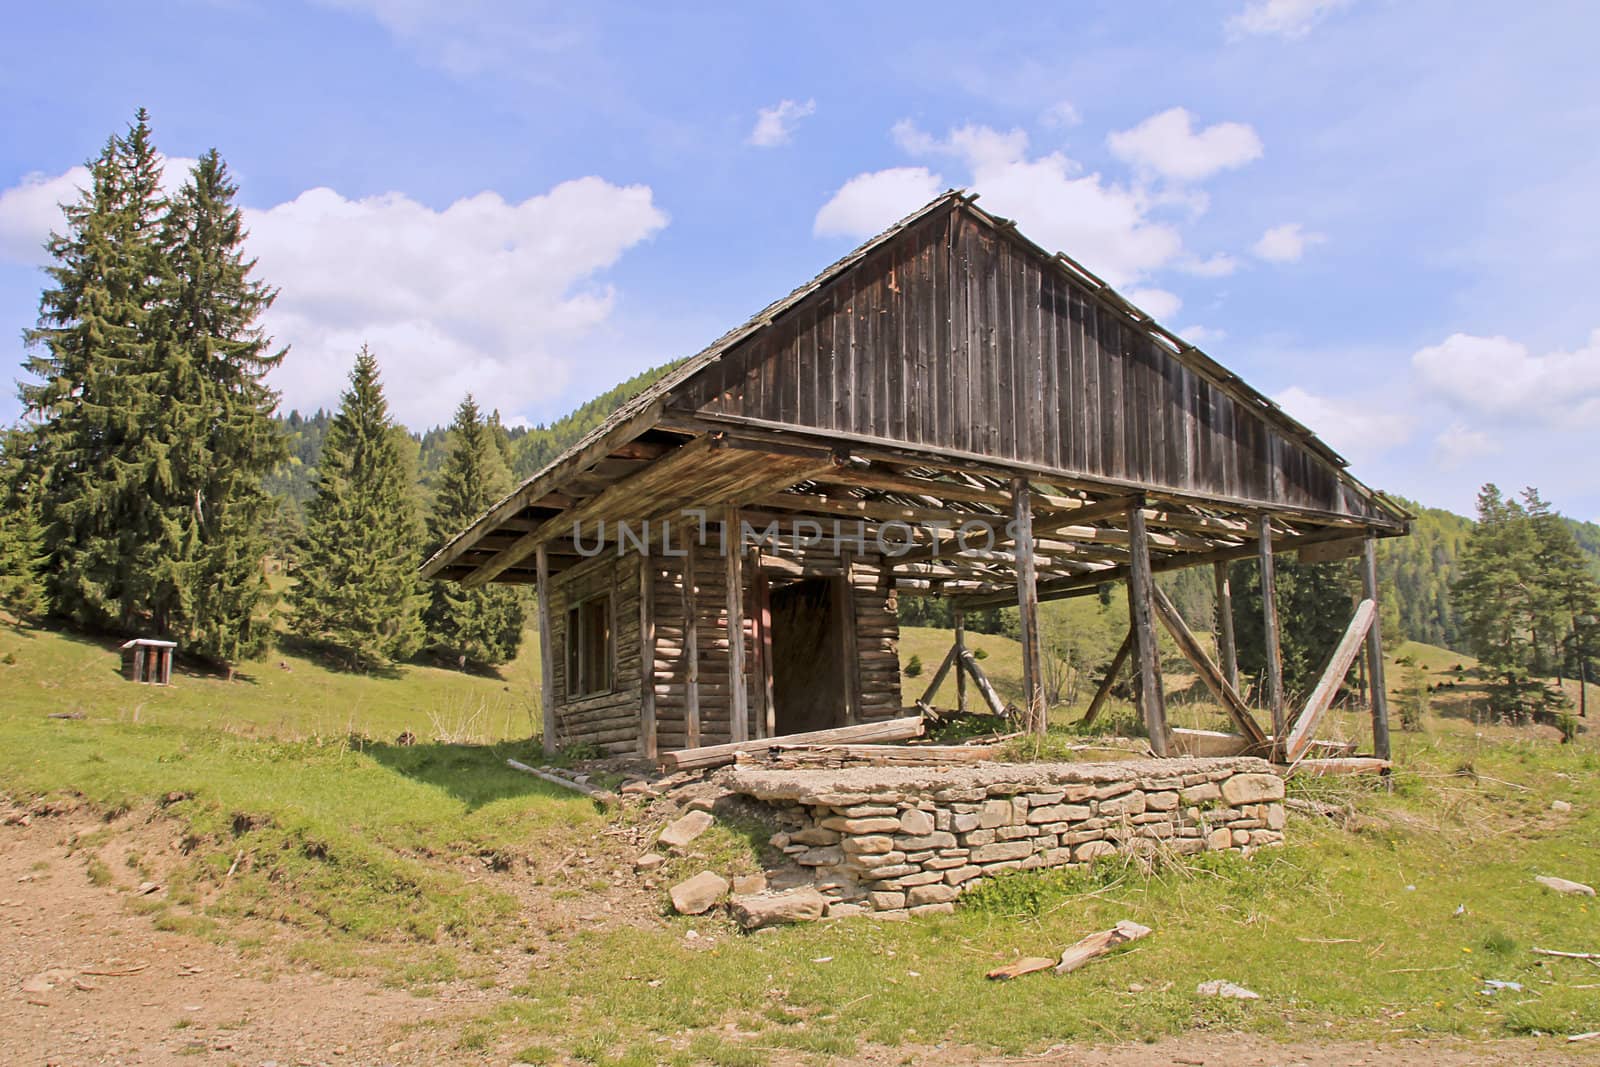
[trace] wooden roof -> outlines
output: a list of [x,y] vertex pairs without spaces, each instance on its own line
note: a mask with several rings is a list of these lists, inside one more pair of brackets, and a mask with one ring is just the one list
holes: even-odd
[[[529,557],[541,545],[554,555],[555,570],[575,554],[569,533],[574,519],[663,517],[676,508],[736,505],[758,518],[855,517],[871,522],[1005,521],[1013,476],[1033,484],[1036,529],[1048,531],[1041,549],[1041,589],[1066,593],[1120,575],[1126,509],[1143,504],[1161,570],[1232,552],[1251,554],[1255,518],[1270,515],[1276,537],[1307,544],[1361,533],[1402,534],[1408,514],[1349,475],[1341,458],[1269,399],[1158,324],[1068,257],[1049,254],[954,190],[875,237],[664,376],[445,545],[424,565],[423,574],[469,582],[531,580]],[[981,596],[1014,580],[1003,552],[950,558],[931,535],[895,571],[906,587]]]

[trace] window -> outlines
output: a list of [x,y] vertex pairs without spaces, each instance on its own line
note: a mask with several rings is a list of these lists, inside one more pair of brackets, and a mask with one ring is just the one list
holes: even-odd
[[610,690],[613,650],[611,599],[609,595],[601,595],[583,601],[569,609],[567,620],[567,698],[573,699]]

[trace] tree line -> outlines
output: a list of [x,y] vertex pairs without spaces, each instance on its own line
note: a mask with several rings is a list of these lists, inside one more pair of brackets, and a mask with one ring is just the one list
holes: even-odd
[[[190,654],[229,668],[264,651],[273,634],[275,601],[264,565],[282,509],[266,483],[289,459],[288,441],[275,417],[279,397],[265,378],[285,357],[259,325],[278,292],[255,276],[234,181],[216,149],[204,153],[175,193],[163,194],[163,161],[142,108],[124,134],[112,136],[89,165],[89,182],[76,201],[63,206],[66,227],[46,242],[49,264],[36,327],[26,332],[21,422],[0,437],[0,598],[12,610],[51,615],[92,631],[172,637]],[[514,590],[420,589],[415,571],[425,554],[509,490],[511,476],[491,426],[468,396],[441,442],[440,472],[430,511],[419,510],[406,433],[394,425],[383,397],[375,356],[362,349],[337,412],[328,421],[295,554],[288,632],[330,646],[351,666],[370,666],[409,656],[426,644],[465,663],[495,664],[514,656],[522,631],[522,604]]]

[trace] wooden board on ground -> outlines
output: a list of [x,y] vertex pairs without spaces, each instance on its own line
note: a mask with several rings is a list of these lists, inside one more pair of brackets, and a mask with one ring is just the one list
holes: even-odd
[[1000,747],[992,745],[879,745],[875,744],[801,745],[771,742],[767,748],[736,753],[736,763],[779,768],[858,765],[879,766],[916,766],[970,764],[995,759]]
[[1289,767],[1279,769],[1287,776],[1321,776],[1388,773],[1392,766],[1391,761],[1372,757],[1344,757],[1340,758],[1306,758]]
[[1064,951],[1054,970],[1059,974],[1069,973],[1118,946],[1147,936],[1152,932],[1150,928],[1129,920],[1121,920],[1112,929],[1087,936]]
[[658,761],[663,768],[673,770],[716,766],[735,762],[738,752],[756,752],[782,745],[822,744],[895,741],[920,736],[924,729],[923,719],[920,715],[832,729],[786,735],[778,738],[728,743],[663,753]]

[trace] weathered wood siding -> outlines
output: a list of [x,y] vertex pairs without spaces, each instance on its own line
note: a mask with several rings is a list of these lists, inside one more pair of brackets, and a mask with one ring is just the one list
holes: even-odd
[[928,446],[977,458],[1010,460],[1073,477],[1353,516],[1385,516],[1338,478],[1336,466],[1266,415],[1259,402],[1207,380],[1035,249],[958,207],[909,228],[853,269],[807,298],[685,385],[675,407],[705,415],[723,415],[880,441]]
[[[589,743],[611,753],[634,752],[640,736],[641,672],[639,628],[639,568],[636,556],[621,559],[609,553],[571,568],[552,579],[550,593],[556,734],[559,745]],[[605,692],[577,698],[569,693],[567,673],[568,651],[567,612],[572,605],[604,592],[611,594],[613,643],[612,686]]]

